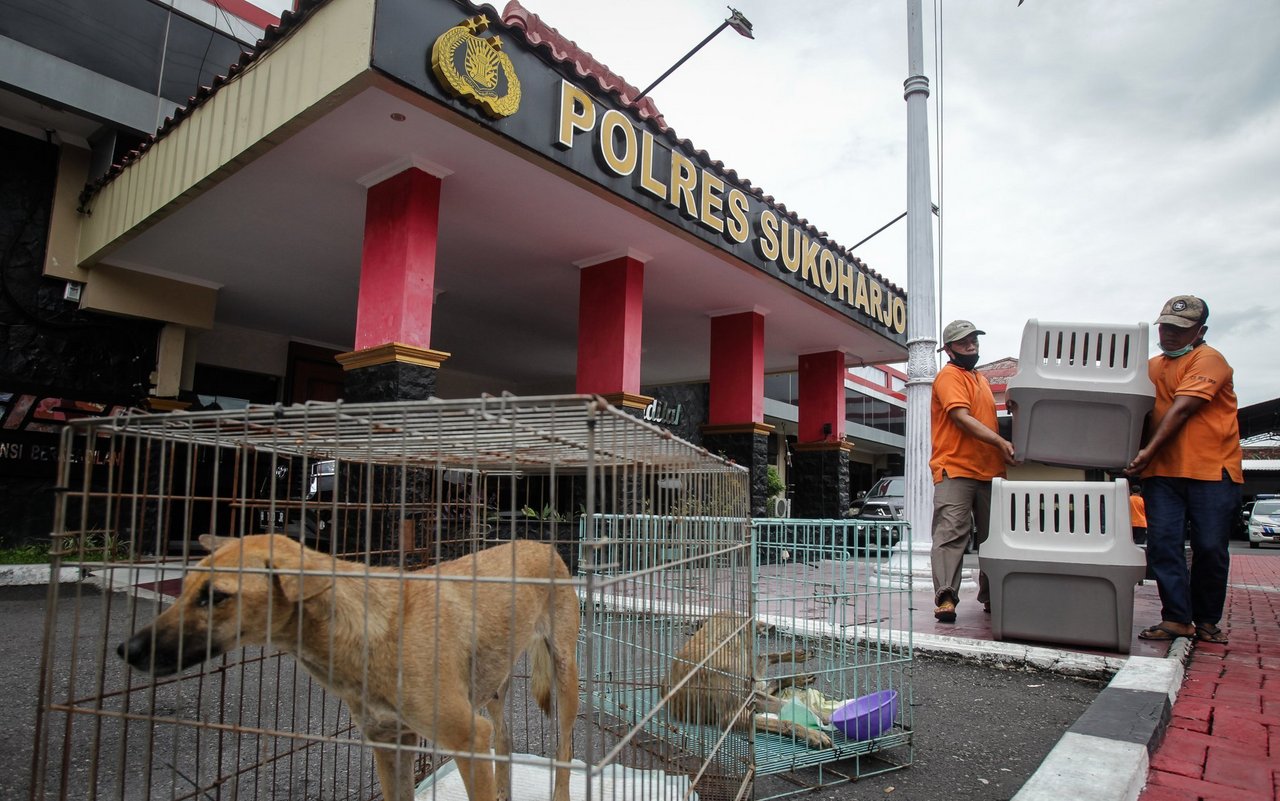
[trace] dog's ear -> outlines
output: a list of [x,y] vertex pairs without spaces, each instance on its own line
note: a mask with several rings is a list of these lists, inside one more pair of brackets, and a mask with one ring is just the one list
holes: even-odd
[[200,544],[207,552],[212,553],[224,546],[238,541],[236,538],[224,537],[214,535],[210,533],[199,535],[198,540]]
[[267,561],[273,576],[287,598],[292,603],[309,600],[333,588],[335,566],[333,558],[312,551],[286,539],[284,544],[273,547]]

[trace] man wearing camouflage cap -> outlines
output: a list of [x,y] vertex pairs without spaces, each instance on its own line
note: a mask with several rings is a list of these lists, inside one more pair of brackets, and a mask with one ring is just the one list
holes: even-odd
[[[1014,446],[998,434],[995,402],[989,383],[974,370],[978,360],[978,336],[986,333],[967,320],[954,320],[943,329],[942,347],[951,361],[940,370],[933,383],[931,410],[932,457],[930,463],[935,486],[931,557],[936,620],[950,624],[955,621],[964,552],[972,524],[976,522],[978,543],[986,539],[989,520],[992,478],[1005,476],[1005,464],[1014,464]],[[985,575],[980,573],[978,600],[989,612],[989,594]]]
[[[1147,515],[1147,554],[1149,571],[1154,574],[1162,604],[1162,621],[1140,632],[1140,639],[1169,640],[1184,636],[1212,643],[1227,643],[1227,636],[1219,627],[1225,599],[1229,565],[1229,535],[1234,516],[1238,514],[1243,474],[1233,370],[1222,355],[1204,342],[1209,312],[1206,302],[1194,295],[1178,295],[1166,302],[1156,322],[1161,353],[1150,359],[1148,370],[1157,394],[1145,442],[1125,472],[1141,476]],[[1190,533],[1193,564],[1188,571],[1182,542]]]

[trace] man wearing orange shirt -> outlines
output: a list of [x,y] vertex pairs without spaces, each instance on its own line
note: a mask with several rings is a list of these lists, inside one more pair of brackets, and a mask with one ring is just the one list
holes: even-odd
[[[1140,632],[1142,639],[1169,640],[1183,635],[1218,644],[1228,641],[1219,624],[1224,606],[1229,565],[1229,534],[1234,515],[1238,514],[1243,479],[1233,371],[1222,355],[1204,342],[1209,310],[1203,300],[1187,294],[1169,299],[1157,320],[1161,354],[1149,359],[1149,374],[1157,392],[1147,439],[1125,472],[1141,475],[1147,515],[1147,559],[1162,601],[1162,621]],[[1193,565],[1188,571],[1183,550],[1184,536],[1190,532]]]
[[[932,456],[930,463],[934,484],[931,561],[936,620],[948,623],[955,622],[965,545],[971,531],[971,521],[976,522],[978,543],[984,541],[988,532],[992,478],[1005,476],[1005,464],[1013,464],[1014,445],[998,435],[995,401],[988,382],[974,371],[979,355],[978,336],[985,333],[966,320],[954,320],[943,329],[942,348],[951,360],[937,374],[933,384],[931,412]],[[989,594],[985,575],[980,573],[978,600],[989,611]]]
[[1129,500],[1132,538],[1136,544],[1145,544],[1147,533],[1147,520],[1145,508],[1145,502],[1139,485],[1135,483],[1130,486],[1130,495]]

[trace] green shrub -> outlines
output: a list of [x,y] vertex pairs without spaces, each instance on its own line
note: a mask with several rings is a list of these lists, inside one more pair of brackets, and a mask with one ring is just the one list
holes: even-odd
[[[81,538],[76,536],[62,537],[62,559],[69,560],[94,562],[103,561],[114,561],[127,558],[129,553],[128,543],[107,532],[89,532]],[[50,562],[50,543],[37,542],[7,549],[0,549],[0,564],[42,564]]]
[[0,564],[40,564],[49,562],[48,544],[32,543],[14,548],[0,549]]
[[767,496],[771,498],[777,496],[782,495],[785,491],[785,486],[775,465],[769,465],[767,468]]

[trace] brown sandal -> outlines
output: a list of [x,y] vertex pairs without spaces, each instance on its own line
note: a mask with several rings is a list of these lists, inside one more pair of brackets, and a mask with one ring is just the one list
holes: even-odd
[[1194,636],[1191,634],[1185,634],[1173,628],[1176,624],[1162,622],[1139,632],[1138,637],[1144,640],[1170,642],[1178,638]]
[[1195,637],[1198,641],[1215,644],[1228,644],[1228,639],[1224,632],[1215,624],[1206,623],[1196,624]]

